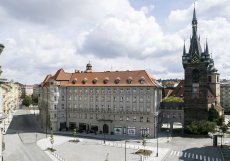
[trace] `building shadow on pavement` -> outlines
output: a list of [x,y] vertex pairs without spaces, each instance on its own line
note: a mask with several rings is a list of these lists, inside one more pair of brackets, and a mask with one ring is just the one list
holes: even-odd
[[179,155],[179,159],[185,161],[199,160],[208,161],[214,161],[212,160],[219,161],[223,161],[222,155],[221,154],[220,149],[219,147],[211,146],[205,146],[207,147],[194,148],[186,149],[182,151],[182,152],[178,154],[177,152],[171,152],[171,155]]
[[21,115],[14,115],[9,125],[4,125],[5,131],[6,129],[6,134],[24,133],[42,133],[42,129],[40,127],[38,120],[38,116],[33,114],[25,114]]

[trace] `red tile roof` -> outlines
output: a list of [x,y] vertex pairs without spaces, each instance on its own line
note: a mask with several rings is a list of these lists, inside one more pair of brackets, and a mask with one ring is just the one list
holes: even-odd
[[[47,86],[51,80],[59,81],[61,86],[151,86],[160,87],[160,85],[156,80],[156,79],[149,75],[145,70],[131,71],[117,71],[97,72],[84,72],[66,73],[63,69],[59,69],[54,76],[48,75],[47,76],[43,82],[42,86]],[[142,81],[145,83],[141,84],[141,82]],[[127,82],[129,78],[130,82]]]
[[181,81],[173,91],[170,95],[171,96],[184,98],[184,80],[181,80]]

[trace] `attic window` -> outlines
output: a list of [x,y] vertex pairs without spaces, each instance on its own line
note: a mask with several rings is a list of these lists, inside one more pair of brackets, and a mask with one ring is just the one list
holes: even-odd
[[84,78],[82,81],[83,84],[86,84],[87,82],[87,78]]
[[131,78],[133,77],[129,77],[127,80],[127,83],[130,84],[131,84],[133,79]]
[[107,76],[104,80],[104,84],[107,84],[109,82],[109,78]]
[[144,84],[145,78],[142,76],[139,81],[141,83],[139,84]]
[[94,78],[92,82],[94,84],[96,84],[98,79],[96,78]]
[[72,80],[72,84],[76,84],[77,82],[77,78],[76,78]]
[[117,77],[114,82],[116,83],[114,84],[119,84],[120,80],[120,77]]

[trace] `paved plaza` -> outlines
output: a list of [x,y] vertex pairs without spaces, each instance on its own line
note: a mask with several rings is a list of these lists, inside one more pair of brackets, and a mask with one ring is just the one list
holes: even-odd
[[[59,157],[60,157],[67,161],[103,161],[106,159],[107,153],[108,155],[109,161],[116,161],[125,160],[125,142],[123,141],[106,141],[105,144],[102,140],[86,139],[80,139],[80,143],[73,143],[68,141],[73,139],[73,137],[55,136],[54,137],[55,140],[54,147],[56,149],[55,153],[59,155]],[[126,155],[127,161],[139,161],[141,160],[141,156],[134,154],[138,149],[144,149],[144,147],[139,142],[138,144],[136,140],[128,140],[130,141],[126,143]],[[158,150],[159,152],[158,157],[156,157],[157,147],[147,146],[145,148],[146,150],[150,150],[153,152],[150,157],[143,158],[143,160],[153,161],[159,161],[163,159],[170,149],[166,148],[159,148]],[[49,139],[48,137],[37,142],[38,146],[39,146],[44,150],[51,146]]]
[[[51,161],[49,160],[57,161],[105,161],[108,154],[108,161],[125,161],[125,140],[126,142],[126,161],[191,161],[195,160],[204,161],[223,161],[219,147],[213,147],[212,138],[198,138],[180,137],[180,133],[175,137],[175,132],[172,137],[163,131],[159,132],[158,145],[158,150],[159,154],[156,158],[157,146],[157,139],[151,138],[147,138],[147,144],[145,148],[150,150],[153,152],[151,156],[147,158],[142,158],[138,155],[134,154],[138,149],[143,149],[141,137],[133,137],[118,135],[99,135],[82,133],[82,134],[77,133],[77,138],[81,141],[78,143],[73,143],[68,140],[73,140],[73,136],[72,132],[67,132],[65,131],[54,134],[54,148],[56,149],[55,153],[50,153],[46,148],[51,147],[50,140],[50,131],[47,135],[41,132],[39,128],[39,120],[36,119],[36,115],[34,115],[34,111],[23,110],[19,110],[5,122],[5,129],[6,133],[4,136],[4,140],[6,143],[6,149],[4,152],[4,161]],[[230,138],[224,138],[223,142],[224,146],[224,152],[226,157],[229,158],[229,152]],[[104,142],[104,137],[105,139],[105,145]]]

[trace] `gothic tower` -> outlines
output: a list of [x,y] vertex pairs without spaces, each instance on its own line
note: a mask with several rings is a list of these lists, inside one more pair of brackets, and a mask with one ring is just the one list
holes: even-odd
[[189,50],[190,51],[186,52],[185,44],[184,46],[182,59],[182,63],[184,68],[184,79],[185,77],[184,86],[184,101],[185,105],[184,112],[184,119],[185,117],[184,124],[185,126],[192,122],[194,120],[204,120],[208,118],[208,110],[209,106],[208,93],[209,92],[208,77],[209,73],[208,68],[213,60],[210,57],[210,55],[208,51],[207,42],[206,45],[206,50],[202,51],[200,43],[200,39],[197,34],[197,24],[198,24],[196,16],[196,12],[195,7],[193,12],[192,27],[192,36],[190,39],[190,45]]

